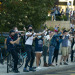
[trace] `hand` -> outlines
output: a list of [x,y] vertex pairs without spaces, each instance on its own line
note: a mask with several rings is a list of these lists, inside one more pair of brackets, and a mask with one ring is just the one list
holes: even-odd
[[48,53],[49,51],[49,47],[47,51]]
[[32,31],[32,34],[34,34],[34,31]]
[[21,38],[19,36],[17,40],[19,41]]
[[16,40],[16,44],[19,44],[20,38],[20,37]]
[[49,30],[47,29],[46,27],[45,31]]
[[26,31],[26,30],[25,26],[23,29]]
[[19,39],[19,34],[17,35],[18,37]]

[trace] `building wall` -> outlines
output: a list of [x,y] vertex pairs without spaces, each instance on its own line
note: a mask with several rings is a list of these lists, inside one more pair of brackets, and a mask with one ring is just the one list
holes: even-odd
[[70,29],[70,21],[47,21],[44,23],[48,26],[46,27],[55,27],[55,25],[59,25],[60,24],[59,28],[60,27],[61,30],[63,28]]

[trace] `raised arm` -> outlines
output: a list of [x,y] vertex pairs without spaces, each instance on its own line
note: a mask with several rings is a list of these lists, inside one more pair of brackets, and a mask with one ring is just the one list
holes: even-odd
[[10,44],[18,44],[20,39],[19,37],[16,41],[10,41]]

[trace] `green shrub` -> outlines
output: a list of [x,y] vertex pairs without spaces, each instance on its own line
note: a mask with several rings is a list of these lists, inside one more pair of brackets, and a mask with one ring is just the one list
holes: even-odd
[[63,20],[64,19],[60,16],[56,16],[56,20],[59,21]]
[[48,15],[47,20],[51,20],[51,16],[49,16]]
[[5,38],[6,37],[0,37],[0,44],[4,44]]
[[67,21],[67,16],[65,14],[63,17],[64,21]]
[[54,27],[49,27],[50,31],[54,31]]

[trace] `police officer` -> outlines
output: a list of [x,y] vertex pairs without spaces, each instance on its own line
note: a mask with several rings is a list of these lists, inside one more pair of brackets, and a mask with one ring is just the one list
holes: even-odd
[[18,54],[15,49],[15,44],[19,44],[18,43],[20,39],[18,36],[17,40],[14,41],[14,38],[13,38],[15,34],[15,31],[14,30],[10,30],[9,35],[9,37],[7,39],[7,52],[8,50],[11,54],[14,60],[14,67],[13,71],[16,73],[18,73],[19,72],[17,67],[18,61]]

